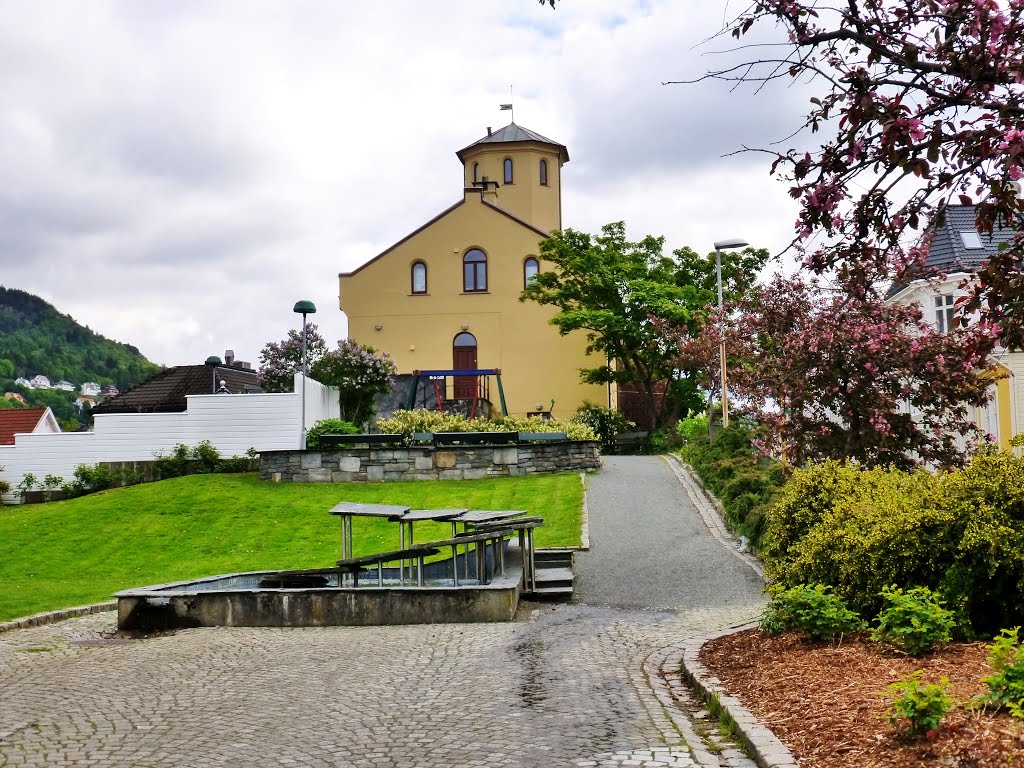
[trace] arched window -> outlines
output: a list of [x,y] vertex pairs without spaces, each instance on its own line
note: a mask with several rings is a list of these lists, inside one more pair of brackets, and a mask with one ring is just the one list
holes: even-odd
[[480,178],[479,163],[474,163],[473,168],[473,184],[479,184]]
[[413,294],[423,294],[427,293],[427,268],[425,263],[421,261],[417,261],[412,264],[411,271],[411,290]]
[[503,165],[504,169],[504,184],[513,184],[513,163],[511,158],[506,158]]
[[537,259],[533,257],[529,257],[523,262],[524,278],[524,288],[528,287],[530,283],[539,271],[539,263]]
[[464,292],[487,292],[487,258],[483,251],[474,248],[466,252],[464,256]]
[[546,186],[548,185],[548,167],[546,159],[541,159],[539,165],[539,174],[540,184]]

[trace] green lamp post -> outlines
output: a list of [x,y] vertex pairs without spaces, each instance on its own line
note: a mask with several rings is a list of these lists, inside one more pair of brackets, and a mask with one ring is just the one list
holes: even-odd
[[315,304],[308,300],[301,300],[296,302],[293,308],[294,312],[302,315],[301,360],[302,372],[301,410],[300,449],[306,450],[306,428],[305,424],[306,412],[306,388],[307,366],[307,341],[306,318],[308,314],[314,314],[316,310]]

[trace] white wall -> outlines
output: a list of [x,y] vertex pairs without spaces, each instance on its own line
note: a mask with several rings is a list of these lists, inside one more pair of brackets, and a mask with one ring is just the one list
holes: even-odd
[[[70,480],[79,464],[93,465],[105,461],[151,460],[159,452],[169,453],[177,444],[195,445],[208,439],[224,457],[243,456],[250,447],[258,451],[298,449],[300,442],[301,373],[295,376],[296,392],[267,394],[220,394],[187,396],[187,410],[181,413],[119,414],[97,414],[92,432],[17,434],[14,446],[0,446],[0,477],[15,486],[30,472],[39,480],[51,474]],[[308,378],[306,386],[306,428],[325,418],[337,418],[339,414],[337,390]],[[3,497],[5,501],[15,501],[18,495],[12,493]]]

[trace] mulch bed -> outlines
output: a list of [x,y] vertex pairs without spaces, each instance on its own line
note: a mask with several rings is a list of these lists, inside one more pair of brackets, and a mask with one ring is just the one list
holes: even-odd
[[[735,696],[783,741],[804,768],[905,768],[909,766],[949,766],[953,768],[988,768],[1024,765],[1024,723],[1005,714],[966,709],[963,704],[988,688],[979,679],[991,673],[984,643],[949,644],[921,659],[910,658],[860,635],[849,637],[834,645],[815,645],[795,633],[766,637],[755,628],[708,642],[699,656],[730,694]],[[944,675],[951,683],[950,694],[957,703],[938,731],[919,738],[908,738],[887,717],[887,701],[880,693],[891,683],[904,678],[921,668],[925,682],[936,682]]]

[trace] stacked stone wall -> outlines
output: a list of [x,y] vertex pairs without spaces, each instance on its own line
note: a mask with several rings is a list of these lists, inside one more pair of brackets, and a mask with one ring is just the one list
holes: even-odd
[[260,454],[260,476],[264,480],[319,483],[354,482],[410,481],[449,479],[478,479],[497,476],[518,476],[595,469],[600,467],[599,441],[571,441],[570,442],[525,444],[497,447],[475,446],[348,449],[324,451],[265,451]]

